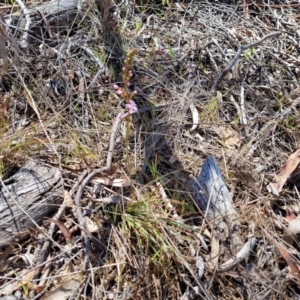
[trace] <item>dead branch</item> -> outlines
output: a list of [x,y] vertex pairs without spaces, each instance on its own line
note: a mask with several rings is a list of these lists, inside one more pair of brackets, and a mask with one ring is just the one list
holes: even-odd
[[[29,228],[33,226],[42,230],[39,225],[40,222],[55,209],[56,205],[60,204],[62,200],[62,188],[63,183],[60,172],[57,169],[41,166],[32,161],[29,161],[13,176],[4,182],[0,177],[1,184],[0,195],[0,213],[2,217],[0,219],[0,246],[4,246],[18,238],[25,238],[29,233]],[[47,233],[43,232],[47,237],[51,239]]]
[[[86,247],[85,250],[85,256],[83,266],[83,270],[86,270],[88,266],[89,258],[90,246],[90,242],[88,237],[85,231],[87,230],[83,216],[80,203],[81,197],[83,193],[84,188],[90,181],[94,177],[109,170],[111,167],[113,151],[115,146],[115,142],[117,131],[122,120],[127,118],[130,114],[129,112],[124,114],[118,114],[113,125],[111,133],[109,148],[106,162],[106,166],[99,169],[96,169],[87,176],[80,185],[77,192],[75,199],[75,204],[77,208],[76,211],[77,217],[79,224],[84,230],[81,231]],[[137,113],[142,113],[151,109],[150,107],[143,107],[145,108],[139,109]]]
[[266,40],[273,37],[279,37],[281,34],[281,32],[273,32],[254,42],[244,46],[239,46],[239,48],[236,54],[232,60],[227,67],[223,70],[221,74],[214,83],[210,91],[212,93],[214,93],[220,83],[230,70],[231,70],[238,60],[243,52],[248,49],[251,48],[252,48],[262,43]]
[[234,253],[238,252],[243,244],[239,235],[239,224],[238,215],[235,209],[232,198],[223,179],[221,172],[214,157],[208,157],[205,161],[202,167],[202,171],[196,179],[191,179],[187,184],[187,188],[192,194],[199,207],[205,214],[205,218],[207,217],[208,221],[212,223],[213,228],[217,238],[221,241],[226,241],[230,236],[231,240],[231,247]]
[[27,41],[28,39],[28,33],[30,28],[31,22],[31,18],[29,12],[29,11],[22,1],[20,0],[16,0],[17,3],[20,7],[25,17],[26,22],[23,34],[21,38],[20,44],[21,48],[25,49],[26,48],[28,47]]

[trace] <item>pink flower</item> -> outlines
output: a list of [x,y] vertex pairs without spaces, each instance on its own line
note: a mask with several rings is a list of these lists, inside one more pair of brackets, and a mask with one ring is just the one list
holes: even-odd
[[123,92],[123,90],[119,89],[115,92],[119,95],[121,95]]
[[117,90],[119,89],[119,86],[116,84],[114,84],[113,87],[116,91]]
[[137,112],[137,108],[136,103],[132,100],[130,100],[129,103],[128,103],[125,105],[127,109],[128,109],[130,114],[132,114],[136,112]]

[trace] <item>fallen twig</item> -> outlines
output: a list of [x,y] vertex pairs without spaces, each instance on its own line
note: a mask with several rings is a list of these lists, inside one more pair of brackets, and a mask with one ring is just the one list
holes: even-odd
[[[75,184],[69,192],[69,193],[65,191],[64,197],[64,201],[62,205],[60,207],[53,219],[59,220],[62,216],[66,206],[67,206],[69,199],[74,193],[77,188],[86,176],[87,175],[87,171],[85,170],[78,178],[76,183]],[[34,279],[38,279],[41,271],[42,266],[41,264],[46,261],[48,256],[50,247],[52,243],[51,239],[48,239],[44,244],[42,248],[38,253],[38,258],[36,259],[37,263],[37,265],[41,265],[41,266],[37,268],[33,277]],[[48,231],[48,236],[51,237],[53,236],[55,228],[55,221],[51,222],[50,227]]]
[[124,114],[119,114],[116,118],[112,128],[106,164],[105,166],[99,169],[96,169],[87,176],[80,185],[77,191],[75,199],[75,203],[77,208],[76,213],[79,225],[86,230],[81,231],[83,239],[84,239],[86,247],[85,252],[85,256],[83,266],[83,270],[86,270],[88,266],[90,246],[90,242],[88,237],[85,231],[87,230],[86,228],[84,219],[82,213],[80,202],[85,186],[89,183],[91,179],[97,175],[107,171],[111,168],[112,159],[115,143],[116,134],[119,126],[122,120],[135,113],[142,113],[151,109],[150,107],[146,107],[141,109],[136,112],[130,113],[128,112]]
[[236,109],[240,120],[241,125],[243,121],[240,107],[236,101],[235,100],[233,96],[231,95],[229,99],[230,99],[231,103],[232,102]]
[[[42,249],[38,252],[38,258],[36,259],[37,265],[41,265],[35,271],[33,278],[33,279],[37,280],[39,277],[42,267],[42,263],[46,261],[48,256],[50,247],[52,243],[52,238],[55,228],[56,224],[53,220],[50,225],[50,228],[48,232],[48,238],[47,240],[43,245]],[[59,220],[62,216],[69,199],[70,195],[66,190],[64,193],[64,201],[57,212],[53,219]],[[80,179],[81,178],[77,179],[80,180]]]
[[254,6],[258,8],[260,7],[265,8],[265,7],[278,9],[289,8],[296,8],[300,7],[300,3],[283,4],[264,4],[256,3],[251,0],[251,3],[247,4],[247,6]]
[[29,29],[31,24],[31,20],[30,15],[28,10],[24,4],[21,0],[16,0],[17,3],[20,7],[25,17],[26,21],[25,28],[24,28],[22,37],[20,43],[21,48],[27,48],[28,46],[27,41]]
[[220,83],[229,71],[231,70],[238,60],[243,52],[244,51],[248,49],[256,46],[260,44],[266,40],[273,37],[277,37],[281,35],[281,32],[273,32],[254,42],[244,46],[240,45],[238,50],[236,54],[232,60],[227,67],[223,70],[221,74],[214,83],[210,91],[212,93],[213,93],[217,90],[216,89]]
[[241,98],[241,105],[240,103],[241,109],[241,125],[247,125],[247,120],[246,116],[244,103],[245,103],[244,87],[244,83],[242,83],[241,88],[241,92],[240,96]]
[[49,38],[52,39],[55,37],[52,32],[52,30],[49,24],[49,22],[47,18],[43,12],[41,9],[40,11],[37,7],[37,10],[41,17],[44,23],[48,33],[49,34]]
[[225,272],[230,270],[232,269],[238,264],[246,258],[253,250],[255,246],[257,241],[255,237],[252,237],[248,242],[244,244],[243,248],[237,253],[235,257],[231,258],[226,262],[220,266],[220,268],[215,272],[220,273]]

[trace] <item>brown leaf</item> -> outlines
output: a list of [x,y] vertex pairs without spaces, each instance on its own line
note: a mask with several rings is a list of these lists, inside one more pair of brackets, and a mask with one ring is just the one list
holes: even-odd
[[297,218],[295,219],[291,221],[290,221],[288,226],[287,231],[291,236],[296,237],[300,232],[300,219]]
[[91,181],[94,183],[101,184],[110,186],[119,187],[127,187],[131,186],[131,181],[126,178],[117,178],[101,177],[97,177]]
[[294,215],[290,215],[285,217],[288,222],[288,227],[284,227],[283,235],[282,238],[287,244],[292,245],[293,245],[295,240],[296,240],[297,236],[300,232],[300,219],[296,218],[295,217]]
[[65,225],[63,223],[58,220],[54,218],[53,217],[53,221],[61,231],[67,243],[69,243],[71,239],[71,235],[69,231]]
[[9,295],[11,294],[20,287],[25,286],[30,290],[32,290],[36,288],[36,285],[31,282],[35,272],[35,270],[33,270],[31,271],[24,274],[26,275],[22,275],[20,276],[22,279],[18,281],[13,281],[9,284],[4,287],[5,288],[0,289],[0,295]]
[[23,95],[26,101],[34,111],[35,112],[38,117],[39,115],[39,113],[34,102],[32,101],[30,96],[26,90],[25,88],[23,91]]
[[214,269],[218,269],[218,264],[220,252],[220,247],[219,240],[215,237],[213,236],[211,240],[211,251],[210,256],[211,260],[210,261]]
[[83,280],[82,277],[82,275],[75,275],[75,276],[62,284],[62,285],[58,287],[54,290],[50,292],[48,292],[50,293],[42,298],[45,300],[52,300],[54,299],[59,300],[63,300],[68,299],[81,284]]
[[228,127],[224,127],[220,129],[219,134],[220,137],[223,141],[225,145],[226,146],[230,148],[236,147],[239,148],[241,144],[241,140],[239,134],[235,131],[232,129]]
[[292,277],[293,276],[299,283],[300,281],[300,272],[298,267],[292,258],[289,254],[287,250],[278,242],[275,240],[274,239],[274,244],[288,265],[290,269]]
[[100,231],[100,227],[99,224],[98,224],[92,220],[88,217],[87,216],[85,217],[84,218],[86,225],[87,230],[91,233],[95,233]]
[[300,161],[300,147],[299,149],[289,156],[289,157],[286,163],[280,170],[277,176],[276,177],[276,182],[273,182],[268,185],[268,188],[271,193],[278,196],[279,194],[282,190],[283,186],[292,172],[296,169]]
[[274,244],[288,265],[290,269],[291,273],[291,276],[295,279],[300,283],[300,271],[297,265],[294,261],[293,259],[285,248],[263,229],[262,229],[264,233]]
[[292,221],[292,220],[296,219],[296,217],[293,213],[288,207],[286,210],[286,217],[285,217],[288,222]]
[[190,130],[191,131],[195,130],[197,127],[199,123],[199,113],[197,109],[193,103],[190,105],[190,109],[192,113],[193,126],[192,127]]

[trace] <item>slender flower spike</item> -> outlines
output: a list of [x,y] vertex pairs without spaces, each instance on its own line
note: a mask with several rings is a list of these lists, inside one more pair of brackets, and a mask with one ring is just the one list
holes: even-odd
[[[130,69],[132,65],[135,52],[135,49],[129,51],[125,60],[124,61],[124,66],[122,69],[123,82],[124,86],[123,88],[116,84],[113,84],[113,90],[114,88],[116,94],[120,96],[120,97],[125,103],[125,108],[128,110],[129,114],[133,114],[137,112],[138,110],[136,103],[132,100],[132,97],[136,95],[138,91],[135,91],[131,92],[128,87],[130,86],[130,78],[134,76],[133,75]],[[117,118],[118,120],[122,120],[124,116],[123,114],[119,114]]]
[[137,108],[136,103],[132,100],[131,100],[125,105],[128,110],[130,114],[132,114],[136,112],[137,112]]

